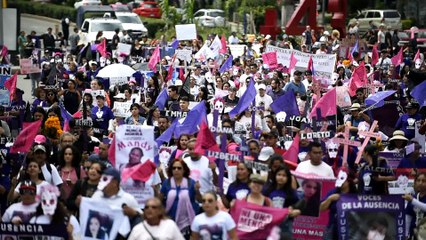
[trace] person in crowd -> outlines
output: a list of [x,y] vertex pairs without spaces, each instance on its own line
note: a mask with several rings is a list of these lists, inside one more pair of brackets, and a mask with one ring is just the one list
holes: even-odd
[[114,115],[110,108],[105,104],[105,96],[101,95],[96,95],[97,106],[93,107],[92,109],[91,118],[93,119],[95,126],[100,130],[94,134],[95,137],[102,138],[103,135],[107,135],[108,129],[108,124],[110,120],[114,119]]
[[126,123],[124,124],[135,125],[142,125],[144,124],[146,119],[139,114],[140,106],[138,103],[134,103],[130,106],[131,116],[125,118],[124,122]]
[[246,195],[245,201],[262,206],[266,206],[268,207],[272,206],[272,204],[271,199],[262,194],[262,190],[266,183],[266,177],[264,177],[258,174],[251,174],[250,179],[249,187],[250,189],[250,193]]
[[388,140],[389,143],[384,150],[385,152],[389,152],[402,153],[404,150],[405,152],[405,147],[407,146],[408,140],[405,136],[405,134],[404,132],[400,130],[397,130],[393,132],[393,136]]
[[306,90],[305,86],[302,82],[302,72],[297,70],[293,73],[294,77],[293,81],[290,82],[285,85],[284,90],[286,92],[290,90],[293,90],[294,93],[300,96],[306,95]]
[[202,197],[202,207],[204,212],[196,216],[194,220],[191,225],[192,237],[190,238],[194,240],[205,239],[229,239],[234,240],[238,239],[236,232],[236,225],[234,221],[231,216],[227,213],[223,211],[219,211],[218,206],[216,193],[209,191],[204,193]]
[[147,201],[144,210],[144,220],[133,228],[128,238],[129,240],[150,239],[172,239],[181,240],[185,239],[182,235],[175,221],[168,219],[163,206],[160,199],[156,198],[152,198]]
[[405,221],[406,231],[407,238],[414,237],[415,232],[414,232],[416,228],[420,226],[420,222],[424,217],[426,210],[426,173],[423,172],[416,175],[414,182],[415,195],[410,194],[406,194],[402,197],[409,203],[406,206],[406,217]]
[[36,99],[33,101],[32,106],[33,114],[37,106],[44,107],[42,108],[46,108],[48,107],[48,103],[46,97],[46,90],[40,87],[36,89],[35,92]]
[[12,223],[16,225],[24,224],[29,223],[30,219],[35,215],[37,207],[39,203],[36,200],[36,183],[30,180],[25,180],[20,183],[19,192],[20,197],[21,201],[10,205],[6,210],[2,217],[1,221],[4,223]]
[[324,162],[322,161],[322,157],[323,153],[321,144],[317,142],[311,142],[309,145],[308,155],[310,159],[299,163],[296,169],[297,173],[298,172],[309,174],[315,174],[320,176],[334,178],[334,173],[332,168]]
[[245,199],[250,192],[249,181],[250,183],[250,177],[253,172],[252,169],[247,166],[247,164],[240,162],[237,166],[236,180],[230,184],[227,190],[226,195],[222,193],[221,198],[222,202],[226,208],[230,208],[235,200],[240,200]]
[[356,194],[357,190],[356,185],[354,181],[354,176],[353,172],[349,172],[345,169],[340,169],[338,173],[336,182],[335,183],[335,188],[328,192],[321,202],[320,207],[320,211],[324,211],[329,210],[329,220],[324,238],[326,240],[338,239],[338,229],[337,224],[335,220],[337,217],[337,202],[339,199],[341,194]]
[[407,113],[403,114],[404,115],[400,116],[395,126],[395,129],[400,130],[404,132],[406,138],[410,140],[411,139],[415,137],[415,123],[423,119],[422,115],[418,112],[419,106],[419,104],[409,102],[406,106]]
[[177,223],[179,229],[185,238],[186,239],[190,239],[190,226],[195,216],[199,209],[198,203],[195,201],[201,202],[201,195],[199,191],[200,184],[189,178],[190,170],[184,161],[179,159],[174,159],[170,165],[167,172],[169,178],[162,183],[161,194],[163,197],[166,208],[166,214]]
[[364,150],[363,154],[363,158],[364,162],[359,169],[358,174],[358,189],[359,193],[364,194],[388,194],[388,182],[396,179],[392,170],[387,164],[386,160],[378,158],[378,148],[373,145],[368,145]]
[[73,188],[78,180],[83,178],[84,173],[83,172],[80,165],[81,161],[81,154],[78,149],[71,145],[67,145],[60,151],[59,155],[59,159],[58,170],[61,176],[63,182],[61,191],[62,192],[61,198],[64,200],[68,199]]
[[81,94],[78,90],[76,81],[72,79],[70,79],[67,84],[68,88],[59,92],[58,91],[58,96],[63,96],[63,103],[66,110],[71,114],[73,114],[77,112],[79,108],[79,105],[82,99]]

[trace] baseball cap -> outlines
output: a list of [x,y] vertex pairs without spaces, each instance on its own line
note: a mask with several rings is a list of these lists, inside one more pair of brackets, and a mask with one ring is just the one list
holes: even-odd
[[259,84],[258,89],[261,89],[266,90],[266,85],[264,84]]
[[19,189],[20,191],[25,190],[31,190],[35,192],[36,192],[36,183],[30,180],[25,180],[21,182]]
[[45,152],[46,154],[46,150],[45,146],[44,146],[40,144],[36,145],[35,145],[33,149],[33,152],[36,152],[40,150],[41,151]]
[[271,155],[272,156],[275,152],[274,149],[271,147],[263,147],[260,152],[259,157],[258,155],[258,160],[263,161],[267,161]]
[[294,73],[294,75],[301,76],[302,74],[302,72],[298,70],[297,69]]
[[121,179],[120,174],[118,170],[112,167],[108,168],[103,172],[103,175],[106,175],[111,176],[119,182],[121,181]]

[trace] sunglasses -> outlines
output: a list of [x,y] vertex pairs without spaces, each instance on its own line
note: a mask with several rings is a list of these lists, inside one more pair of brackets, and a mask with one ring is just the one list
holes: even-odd
[[46,95],[48,96],[54,96],[54,94],[53,93],[49,93],[49,94]]
[[182,170],[182,167],[174,167],[171,169],[176,170]]
[[210,203],[213,203],[214,201],[214,199],[202,199],[202,203],[208,203],[206,202]]

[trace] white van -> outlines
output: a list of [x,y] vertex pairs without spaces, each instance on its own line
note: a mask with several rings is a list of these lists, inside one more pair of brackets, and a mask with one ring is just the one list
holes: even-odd
[[390,10],[364,10],[360,12],[359,12],[358,16],[354,18],[349,21],[349,25],[357,21],[359,22],[359,26],[358,27],[360,32],[365,32],[369,30],[370,28],[369,22],[373,20],[373,24],[377,27],[382,23],[382,19],[387,28],[389,26],[393,29],[402,29],[401,16],[397,10],[393,10],[389,9]]
[[130,12],[115,12],[115,15],[117,19],[121,22],[124,30],[126,30],[133,39],[137,39],[143,36],[147,36],[148,34],[147,28],[144,25],[140,18],[136,13]]

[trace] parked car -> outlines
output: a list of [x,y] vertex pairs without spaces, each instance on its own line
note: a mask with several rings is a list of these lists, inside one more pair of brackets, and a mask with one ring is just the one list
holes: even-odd
[[402,28],[401,17],[400,13],[396,10],[366,10],[359,12],[358,16],[357,16],[349,21],[349,25],[357,21],[359,22],[359,26],[358,27],[360,32],[365,32],[369,30],[370,28],[369,22],[373,20],[373,24],[377,27],[382,23],[384,23],[387,27],[389,26],[393,29],[400,29]]
[[102,1],[100,0],[83,0],[79,1],[76,1],[74,5],[74,8],[77,9],[81,6],[96,5],[102,5]]
[[161,18],[162,13],[160,8],[158,4],[156,2],[150,1],[143,1],[145,2],[141,2],[139,7],[133,9],[133,12],[141,16],[151,18]]
[[398,46],[407,46],[409,45],[411,40],[415,38],[416,38],[416,32],[417,34],[417,45],[419,48],[426,49],[426,29],[418,29],[417,27],[413,27],[409,30],[405,30],[398,33],[398,36],[400,40],[398,43]]
[[102,36],[106,38],[109,41],[111,41],[115,33],[115,30],[118,29],[122,32],[123,28],[122,23],[117,19],[105,17],[101,18],[91,18],[85,19],[81,27],[81,30],[83,34],[83,41],[92,43],[96,41],[96,37],[98,32],[100,31],[104,32]]
[[194,22],[199,25],[201,26],[208,27],[224,27],[225,25],[224,11],[219,9],[201,9],[194,13]]
[[118,3],[118,2],[114,4],[110,4],[110,5],[115,12],[130,12],[130,9],[128,5],[126,4]]
[[138,15],[134,13],[130,12],[116,12],[115,14],[118,20],[122,23],[123,29],[128,31],[128,32],[133,39],[137,39],[143,36],[147,36],[148,32],[146,28]]

